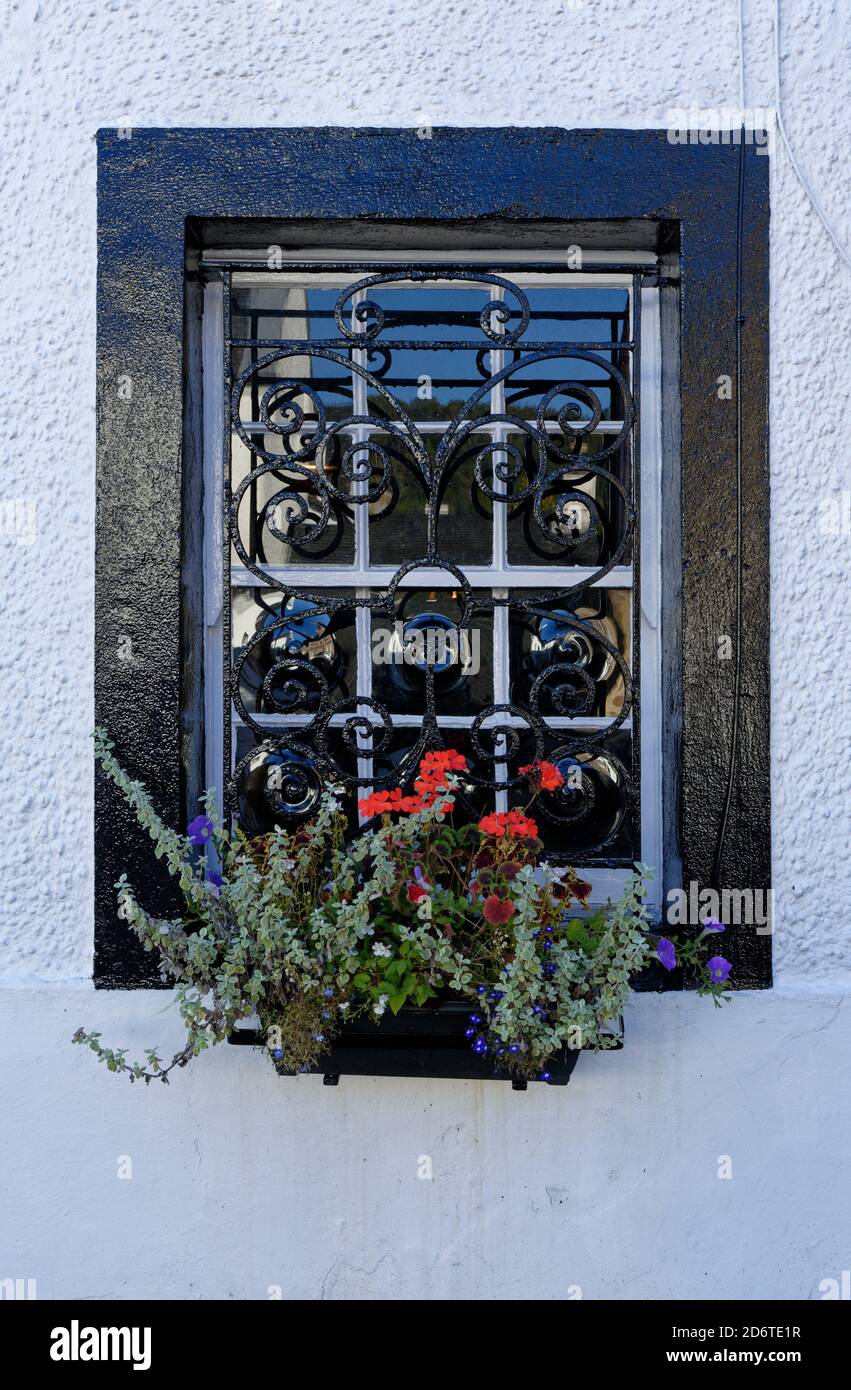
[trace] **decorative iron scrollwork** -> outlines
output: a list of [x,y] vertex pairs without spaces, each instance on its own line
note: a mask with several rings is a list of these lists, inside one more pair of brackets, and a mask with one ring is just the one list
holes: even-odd
[[[426,749],[464,741],[471,771],[464,784],[471,798],[513,797],[521,786],[519,766],[543,756],[571,772],[561,793],[542,796],[537,804],[554,853],[575,860],[624,863],[632,859],[637,753],[635,692],[630,670],[636,647],[635,605],[602,580],[635,553],[635,357],[623,310],[621,336],[600,342],[530,340],[537,311],[522,287],[490,271],[446,266],[434,271],[406,267],[354,279],[340,291],[333,309],[336,338],[249,339],[250,359],[230,380],[230,429],[248,461],[226,501],[227,546],[258,585],[255,628],[240,635],[228,674],[231,706],[245,735],[228,782],[228,804],[253,828],[310,814],[324,780],[345,787],[353,805],[363,788],[408,781]],[[479,380],[440,426],[393,388],[399,362],[424,353],[451,362],[458,351],[472,355]],[[460,285],[482,291],[481,306],[460,316],[471,337],[396,334],[400,313],[381,301],[385,289]],[[507,585],[512,563],[505,552],[492,571],[458,560],[464,524],[456,501],[465,487],[469,528],[496,523],[527,558],[523,584]],[[424,551],[394,568],[357,559],[352,539],[358,527],[416,526],[424,512]],[[477,704],[483,680],[468,651],[485,625],[508,667],[501,697]],[[365,677],[371,631],[379,620],[396,634],[388,650],[399,668],[374,683]],[[352,549],[350,590],[323,584],[322,569],[340,553],[346,536]],[[456,538],[448,549],[443,535],[446,498],[454,488]],[[423,572],[420,611],[409,613],[404,603]],[[340,647],[344,625],[358,634],[352,654]],[[540,586],[529,587],[528,567],[540,574]]]

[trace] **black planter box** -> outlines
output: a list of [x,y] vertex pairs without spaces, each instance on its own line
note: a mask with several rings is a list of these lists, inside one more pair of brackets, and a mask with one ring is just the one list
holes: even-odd
[[[332,1051],[320,1057],[310,1072],[323,1074],[326,1085],[336,1085],[340,1076],[353,1075],[511,1081],[510,1074],[496,1069],[494,1057],[474,1053],[465,1032],[473,1005],[469,1002],[451,1001],[424,1008],[404,1007],[395,1016],[388,1010],[380,1020],[356,1019],[342,1027]],[[580,1053],[566,1048],[546,1065],[552,1078],[544,1084],[562,1086],[567,1085]],[[229,1042],[236,1045],[265,1046],[261,1033],[253,1029],[234,1029],[229,1036]],[[514,1080],[511,1085],[517,1090],[526,1090],[526,1082]],[[291,1073],[278,1066],[279,1074],[287,1076]]]

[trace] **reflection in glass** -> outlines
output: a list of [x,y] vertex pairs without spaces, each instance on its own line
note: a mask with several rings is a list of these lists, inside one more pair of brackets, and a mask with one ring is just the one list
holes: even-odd
[[462,627],[463,595],[457,590],[399,589],[395,617],[374,612],[372,622],[373,695],[392,712],[414,715],[425,714],[428,671],[433,677],[435,709],[440,714],[474,714],[493,699],[492,649],[492,613],[474,607],[468,623]]
[[[296,595],[280,598],[272,590],[234,590],[233,609],[234,670],[238,671],[240,696],[249,714],[276,713],[287,715],[315,714],[324,700],[333,703],[355,691],[356,675],[355,608],[322,611],[316,603]],[[330,595],[336,602],[344,599],[348,591],[339,590]],[[240,650],[250,644],[248,652],[240,659]]]
[[[336,434],[315,450],[310,450],[290,469],[285,462],[253,477],[240,498],[237,513],[239,539],[250,561],[260,566],[302,566],[322,561],[337,565],[351,563],[354,557],[354,504],[328,496],[321,484],[325,481],[345,497],[353,494],[352,463],[346,456],[352,442],[348,435]],[[235,498],[240,485],[264,460],[249,451],[239,439],[234,439],[232,453],[232,494]],[[261,446],[280,453],[281,442],[265,434],[256,439]],[[243,563],[236,549],[232,548],[232,563]],[[301,447],[299,434],[293,447]],[[306,432],[303,437],[308,442],[312,436]]]
[[[434,503],[436,510],[436,548],[442,558],[458,565],[486,565],[492,561],[492,504],[476,485],[476,457],[488,441],[488,436],[474,433],[450,455],[442,473],[441,484]],[[392,464],[392,476],[386,490],[376,502],[369,504],[369,544],[370,562],[375,565],[397,566],[427,553],[427,520],[429,503],[427,487],[413,454],[406,445],[387,435],[376,434],[372,438],[387,450]],[[427,434],[422,437],[430,462],[430,472],[433,477],[435,455],[443,435]]]
[[[535,708],[544,717],[616,716],[622,711],[626,692],[622,669],[611,649],[620,654],[628,667],[630,659],[631,594],[627,589],[590,589],[573,610],[540,607],[532,614],[512,605],[509,611],[510,670],[512,701]],[[524,601],[524,591],[514,591],[514,599]]]
[[[558,791],[541,793],[535,800],[531,813],[536,821],[545,847],[554,857],[570,862],[599,852],[599,857],[631,863],[631,791],[628,770],[631,764],[631,740],[629,735],[621,732],[607,737],[601,746],[582,749],[582,732],[577,730],[578,743],[559,742],[556,732],[548,736],[544,757],[558,768],[565,783]],[[533,752],[531,739],[521,740],[521,747],[511,766],[512,775],[529,760]],[[529,798],[524,783],[509,790],[509,805],[522,807]]]

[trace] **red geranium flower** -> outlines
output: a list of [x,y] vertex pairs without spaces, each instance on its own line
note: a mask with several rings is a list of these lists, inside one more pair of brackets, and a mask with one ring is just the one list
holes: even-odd
[[564,777],[555,765],[544,760],[537,760],[533,763],[519,768],[520,775],[526,775],[533,786],[537,783],[539,789],[550,791],[558,790],[564,783]]
[[399,787],[375,792],[368,797],[358,802],[359,811],[366,817],[397,812],[414,813],[437,806],[438,811],[448,813],[454,806],[453,797],[444,795],[448,791],[447,772],[452,771],[464,771],[467,766],[466,760],[456,749],[428,751],[420,762],[418,775],[414,783],[414,795],[404,795]]
[[488,814],[479,821],[479,828],[483,833],[500,838],[505,836],[519,838],[538,838],[538,828],[536,822],[517,811],[511,811]]

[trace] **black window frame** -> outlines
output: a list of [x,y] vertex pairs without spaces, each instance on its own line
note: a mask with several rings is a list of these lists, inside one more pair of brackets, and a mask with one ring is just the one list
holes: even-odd
[[[426,141],[414,130],[347,129],[232,130],[102,130],[98,136],[98,340],[96,634],[96,720],[110,731],[124,765],[146,782],[163,817],[179,826],[195,813],[203,776],[202,412],[201,359],[202,247],[321,246],[426,247],[563,246],[657,252],[662,326],[663,528],[662,532],[664,891],[689,884],[770,889],[768,359],[768,155],[753,143],[671,145],[664,130],[435,129]],[[160,986],[156,965],[116,916],[114,883],[125,870],[151,909],[166,916],[177,908],[174,886],[113,786],[95,777],[95,985],[109,989]],[[771,984],[771,937],[740,927],[723,944],[739,988]],[[733,638],[732,661],[718,660],[719,638]],[[649,987],[681,982],[650,974]]]

